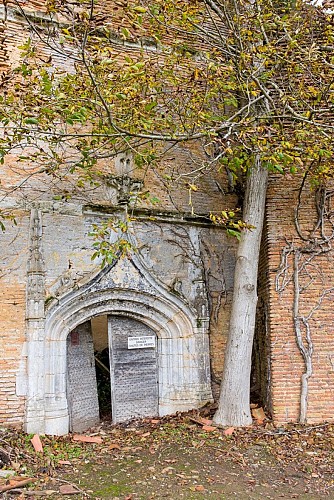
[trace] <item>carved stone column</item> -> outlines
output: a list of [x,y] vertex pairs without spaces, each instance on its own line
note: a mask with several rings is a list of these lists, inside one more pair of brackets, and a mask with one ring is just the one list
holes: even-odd
[[36,209],[31,209],[29,244],[29,255],[27,267],[26,315],[27,371],[27,399],[25,425],[25,429],[28,433],[43,432],[44,428],[45,409],[44,398],[45,366],[44,368],[44,339],[45,317],[44,309],[45,299],[45,267],[42,252],[42,219],[41,212]]

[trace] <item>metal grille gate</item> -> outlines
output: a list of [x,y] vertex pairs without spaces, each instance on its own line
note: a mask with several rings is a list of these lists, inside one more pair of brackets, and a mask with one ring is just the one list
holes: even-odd
[[116,316],[108,316],[108,330],[110,357],[112,416],[113,422],[120,422],[135,418],[158,415],[158,380],[157,357],[157,340],[155,332],[143,323],[126,317]]

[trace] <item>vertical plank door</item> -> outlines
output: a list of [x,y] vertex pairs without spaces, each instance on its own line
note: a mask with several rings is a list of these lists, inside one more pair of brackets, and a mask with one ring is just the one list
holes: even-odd
[[135,418],[158,415],[158,378],[157,355],[157,340],[155,332],[143,323],[130,318],[119,316],[108,316],[108,329],[110,356],[112,415],[113,422],[120,422]]
[[68,336],[67,341],[67,394],[70,418],[70,431],[77,432],[82,432],[99,422],[99,409],[96,378],[95,365],[93,341],[91,330],[91,323],[88,321],[76,327]]

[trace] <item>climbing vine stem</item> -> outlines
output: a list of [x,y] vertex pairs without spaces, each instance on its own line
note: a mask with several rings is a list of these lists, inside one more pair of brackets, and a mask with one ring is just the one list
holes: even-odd
[[[322,185],[313,190],[315,203],[314,208],[315,215],[314,222],[310,225],[308,230],[302,230],[301,215],[303,190],[308,189],[307,178],[309,171],[307,171],[303,178],[299,191],[294,221],[295,229],[299,237],[298,243],[295,239],[287,240],[282,250],[280,264],[276,276],[276,291],[281,295],[287,288],[292,288],[293,298],[293,307],[292,314],[294,331],[296,342],[304,363],[304,368],[301,378],[299,423],[307,423],[309,388],[309,381],[313,374],[313,356],[314,348],[311,332],[311,321],[315,313],[322,305],[326,297],[333,292],[334,288],[326,288],[325,279],[319,264],[320,257],[332,251],[331,243],[334,237],[333,214],[331,207],[331,200],[334,193]],[[314,282],[320,282],[323,287],[306,313],[305,309],[313,298],[310,288]],[[307,300],[303,300],[303,293],[305,298],[307,292]]]

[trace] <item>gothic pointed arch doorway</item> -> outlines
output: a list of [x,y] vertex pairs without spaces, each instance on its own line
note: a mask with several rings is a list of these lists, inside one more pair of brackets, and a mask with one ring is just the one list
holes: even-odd
[[[197,310],[193,308],[177,295],[173,293],[152,276],[135,255],[128,259],[122,259],[101,271],[89,281],[53,301],[48,307],[43,331],[38,338],[27,345],[28,359],[28,378],[29,382],[25,426],[26,431],[30,433],[43,433],[57,435],[66,434],[70,427],[70,404],[68,392],[67,347],[69,334],[79,326],[98,316],[106,315],[112,317],[125,318],[144,326],[148,334],[142,332],[134,337],[155,337],[156,341],[158,401],[158,412],[160,416],[199,407],[212,400],[210,373],[210,367],[207,307],[204,293]],[[42,374],[37,370],[35,360],[38,355],[43,361],[44,370]],[[143,395],[142,402],[146,397],[154,399],[153,395],[147,396],[142,385]],[[134,357],[138,356],[139,348],[134,351]],[[146,378],[140,372],[138,378]],[[147,385],[153,386],[152,379]],[[120,360],[119,368],[123,365]]]

